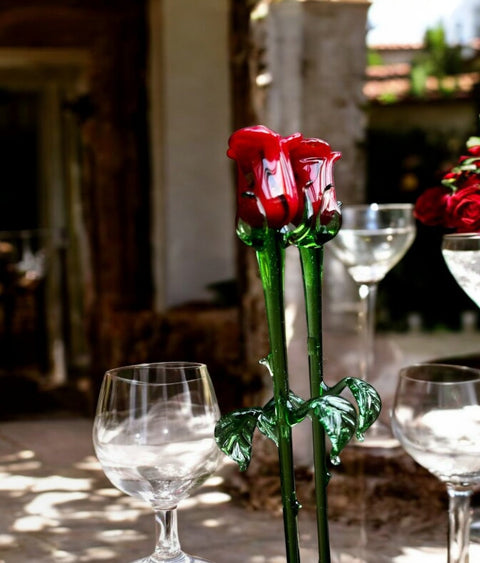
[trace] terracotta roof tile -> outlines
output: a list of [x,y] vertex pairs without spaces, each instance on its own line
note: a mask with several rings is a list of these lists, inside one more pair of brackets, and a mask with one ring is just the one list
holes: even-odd
[[[363,92],[367,99],[371,101],[381,101],[382,97],[387,96],[392,96],[397,100],[407,99],[411,97],[410,90],[410,81],[408,77],[401,78],[391,77],[389,78],[367,80],[364,86]],[[443,82],[445,88],[449,89],[453,92],[455,97],[466,97],[470,94],[475,84],[480,82],[480,72],[473,72],[459,75],[446,77]],[[430,99],[436,99],[440,97],[439,82],[437,78],[433,77],[428,77],[426,81],[426,96]]]
[[382,65],[368,66],[366,72],[368,77],[374,79],[381,79],[395,77],[408,76],[412,66],[408,63],[402,63],[398,63]]
[[421,43],[412,43],[410,44],[387,44],[369,45],[369,49],[376,51],[399,51],[416,50],[420,50],[424,48],[424,45]]

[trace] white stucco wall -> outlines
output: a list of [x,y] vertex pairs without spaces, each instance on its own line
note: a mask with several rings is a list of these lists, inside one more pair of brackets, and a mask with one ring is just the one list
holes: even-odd
[[188,301],[212,297],[205,288],[208,284],[234,277],[234,196],[230,165],[225,153],[230,130],[230,104],[228,54],[228,3],[221,0],[150,0],[151,44],[150,75],[153,182],[153,256],[158,308],[168,307]]

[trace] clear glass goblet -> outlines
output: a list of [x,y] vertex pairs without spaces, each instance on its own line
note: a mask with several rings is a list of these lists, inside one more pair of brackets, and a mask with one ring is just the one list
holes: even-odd
[[[342,226],[338,233],[329,243],[329,247],[345,267],[357,286],[361,305],[358,317],[360,338],[359,377],[371,383],[374,362],[375,314],[378,284],[393,267],[402,259],[415,239],[416,229],[412,204],[373,204],[348,205],[342,206]],[[392,438],[390,428],[378,420],[370,429],[362,445],[390,447],[397,444]]]
[[374,203],[362,205],[346,205],[342,207],[342,227],[329,244],[335,256],[343,263],[351,277],[357,285],[361,304],[361,311],[359,316],[362,339],[361,350],[360,376],[367,381],[371,378],[371,370],[374,357],[373,351],[374,337],[374,317],[378,284],[385,276],[403,257],[412,244],[416,234],[415,221],[413,215],[413,204],[378,204]]
[[468,367],[439,364],[417,364],[405,368],[400,371],[391,417],[393,432],[407,453],[418,463],[446,484],[449,500],[448,563],[469,563],[470,501],[474,486],[480,483],[480,371]]
[[480,233],[462,233],[458,234],[448,234],[443,236],[442,243],[442,254],[449,270],[459,285],[478,307],[480,307]]
[[143,499],[152,506],[155,516],[157,538],[154,553],[134,563],[205,563],[205,559],[185,554],[181,549],[177,529],[177,505],[216,470],[221,455],[214,438],[214,429],[220,414],[212,383],[205,364],[184,362],[169,362],[127,366],[106,371],[100,392],[93,430],[93,441],[96,454],[104,472],[114,486],[126,494]]

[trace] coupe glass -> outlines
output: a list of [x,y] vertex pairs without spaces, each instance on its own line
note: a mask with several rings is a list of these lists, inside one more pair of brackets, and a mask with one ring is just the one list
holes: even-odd
[[346,266],[347,270],[357,285],[361,304],[359,318],[361,341],[360,377],[366,380],[371,379],[374,356],[375,310],[378,284],[393,267],[400,261],[412,244],[416,232],[413,214],[413,205],[409,204],[373,204],[342,206],[342,227],[329,244],[335,256]]
[[418,364],[404,368],[400,372],[392,413],[392,431],[407,453],[417,462],[446,484],[449,500],[448,563],[469,563],[470,501],[474,486],[480,483],[480,371],[466,367],[440,364]]
[[134,563],[205,563],[204,559],[185,554],[181,549],[177,529],[177,505],[216,470],[220,455],[214,439],[214,428],[220,414],[211,380],[205,364],[182,362],[169,362],[127,366],[107,371],[101,387],[93,430],[93,441],[96,454],[106,475],[115,487],[127,494],[142,499],[151,505],[155,514],[157,540],[153,554]]
[[450,271],[459,285],[474,302],[480,308],[480,233],[468,233],[466,234],[449,234],[443,236],[442,245],[442,253],[445,261]]

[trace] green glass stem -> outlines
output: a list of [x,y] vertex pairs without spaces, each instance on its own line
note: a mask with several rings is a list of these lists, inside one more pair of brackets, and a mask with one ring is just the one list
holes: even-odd
[[[322,310],[323,246],[316,248],[299,248],[303,274],[306,310],[308,342],[308,352],[310,379],[310,393],[312,398],[320,396],[325,388],[323,380]],[[329,474],[326,462],[327,457],[325,432],[319,420],[313,416],[312,421],[316,507],[319,563],[331,563],[330,553],[327,506],[327,489]]]
[[278,446],[284,526],[287,558],[287,563],[295,563],[300,561],[298,530],[298,524],[297,520],[299,507],[296,495],[293,457],[292,434],[288,412],[289,390],[285,329],[284,306],[284,257],[285,253],[281,233],[269,228],[262,249],[257,251],[259,269],[264,291],[266,311],[270,345],[269,366],[273,380],[273,389],[276,413],[276,421],[278,432]]

